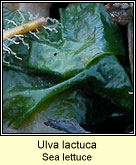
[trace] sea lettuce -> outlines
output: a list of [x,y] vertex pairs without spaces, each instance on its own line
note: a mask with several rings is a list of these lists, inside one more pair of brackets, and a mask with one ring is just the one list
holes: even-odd
[[[99,3],[72,3],[65,9],[60,9],[60,22],[63,27],[58,29],[58,33],[47,30],[43,30],[39,32],[35,32],[39,39],[29,34],[24,35],[24,41],[29,44],[30,50],[21,41],[18,46],[12,43],[9,46],[22,60],[15,57],[12,53],[4,52],[5,59],[10,63],[4,63],[3,73],[4,77],[3,84],[3,121],[7,123],[16,129],[21,127],[24,121],[36,112],[45,114],[51,118],[60,119],[75,118],[80,124],[84,124],[88,123],[93,124],[101,122],[114,114],[126,114],[133,110],[133,97],[129,93],[133,89],[128,75],[123,67],[117,59],[120,54],[122,58],[126,55],[118,25],[110,21],[107,14],[104,10],[103,4]],[[117,108],[110,110],[103,105],[103,101],[99,102],[103,107],[104,111],[101,112],[93,106],[97,103],[97,98],[93,99],[93,94],[102,100],[106,100],[111,106],[115,106]],[[15,21],[20,19],[16,12],[18,11],[8,11],[6,10],[3,15],[3,20],[6,22],[7,18]],[[28,21],[29,14],[22,13],[26,18],[26,22]],[[5,22],[3,29],[7,29],[7,25]],[[87,114],[90,115],[87,120]]]

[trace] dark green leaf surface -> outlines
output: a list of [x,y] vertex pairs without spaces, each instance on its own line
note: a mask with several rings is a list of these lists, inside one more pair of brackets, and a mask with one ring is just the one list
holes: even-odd
[[[71,90],[64,92],[66,93],[58,94],[62,91],[66,89],[61,89],[61,86],[65,88],[65,84],[59,85],[59,84],[55,86],[55,83],[58,83],[59,80],[54,78],[47,77],[34,76],[19,72],[10,70],[5,70],[4,73],[4,77],[3,82],[5,82],[3,87],[4,97],[4,121],[9,121],[9,124],[15,123],[13,128],[18,128],[22,124],[24,120],[32,114],[35,110],[40,112],[44,110],[43,115],[48,115],[48,117],[51,117],[56,119],[65,118],[75,118],[77,119],[79,123],[83,123],[85,124],[86,107],[87,101],[82,95],[82,93],[78,90]],[[51,97],[54,96],[53,98]]]
[[63,43],[58,47],[57,44],[51,43],[47,44],[34,41],[30,44],[31,47],[29,60],[28,62],[30,67],[47,72],[58,75],[64,77],[70,77],[78,73],[86,68],[92,61],[94,59],[104,54],[113,55],[124,55],[124,49],[121,38],[119,29],[117,24],[113,23],[107,18],[107,14],[104,12],[102,4],[88,4],[77,4],[71,5],[65,10],[60,10],[60,15],[61,19],[60,20],[63,26],[61,33],[60,41]]
[[[52,118],[59,119],[66,118],[76,118],[79,123],[84,124],[86,123],[86,116],[87,112],[90,112],[89,122],[93,124],[104,120],[114,114],[125,114],[130,112],[133,107],[133,96],[128,93],[132,88],[128,75],[120,64],[115,55],[125,55],[124,49],[119,29],[116,23],[110,22],[106,13],[104,12],[103,5],[99,3],[86,3],[78,4],[70,4],[64,11],[64,9],[60,9],[60,21],[64,27],[56,34],[56,38],[53,40],[54,33],[50,35],[50,32],[44,30],[39,33],[40,40],[32,39],[33,38],[26,40],[30,45],[30,50],[27,50],[20,42],[19,46],[13,45],[9,46],[17,53],[18,57],[22,57],[22,61],[7,53],[4,54],[9,61],[10,65],[4,65],[4,78],[3,82],[4,86],[3,88],[4,94],[3,98],[4,102],[3,109],[3,113],[4,121],[9,124],[13,124],[13,128],[19,128],[27,118],[31,116],[35,112],[42,112],[44,116],[45,114]],[[99,97],[99,99],[106,100],[111,106],[116,104],[118,108],[111,111],[107,109],[99,113],[98,107],[92,107],[93,103],[97,103],[97,99],[92,99],[93,93]],[[4,14],[4,18],[8,18],[8,12],[6,12],[6,17]],[[57,43],[53,43],[55,39]],[[91,97],[87,97],[89,94]],[[103,101],[100,104],[102,105]]]

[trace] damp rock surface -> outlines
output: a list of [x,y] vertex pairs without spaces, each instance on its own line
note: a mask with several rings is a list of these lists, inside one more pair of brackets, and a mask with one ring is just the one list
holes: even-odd
[[114,22],[116,22],[122,25],[125,25],[130,22],[131,19],[133,15],[133,3],[108,3],[104,8],[106,12],[108,12],[110,16],[110,20]]

